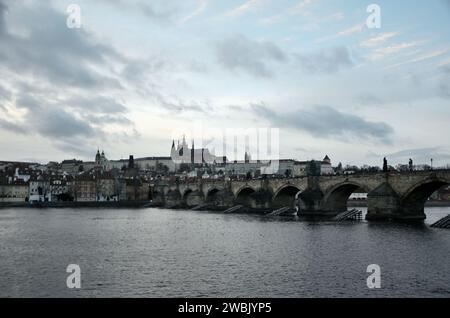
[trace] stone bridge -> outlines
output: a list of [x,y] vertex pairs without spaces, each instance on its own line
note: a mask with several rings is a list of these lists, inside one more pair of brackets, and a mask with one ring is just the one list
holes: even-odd
[[350,195],[358,189],[368,193],[367,203],[368,207],[367,219],[388,219],[421,220],[425,219],[424,205],[431,194],[442,186],[450,184],[450,170],[435,170],[429,171],[394,172],[347,175],[313,176],[305,177],[276,179],[272,178],[235,181],[213,180],[200,180],[193,182],[176,182],[158,181],[152,186],[154,202],[167,207],[181,207],[188,208],[200,205],[208,205],[209,208],[224,209],[237,205],[242,205],[250,209],[271,210],[283,207],[296,207],[300,216],[332,216],[347,209],[347,201]]

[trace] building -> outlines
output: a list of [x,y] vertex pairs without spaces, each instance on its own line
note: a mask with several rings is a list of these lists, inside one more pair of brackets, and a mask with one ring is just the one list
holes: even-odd
[[84,169],[83,161],[74,159],[69,159],[71,160],[63,160],[61,163],[61,170],[64,172],[66,172],[72,175],[76,175],[85,170]]
[[334,174],[334,170],[332,166],[331,161],[328,155],[326,155],[323,160],[322,160],[320,169],[321,171],[321,175],[330,175]]
[[51,202],[66,201],[74,201],[73,193],[74,181],[73,177],[65,175],[61,176],[55,176],[50,178],[50,195],[51,193],[50,200]]
[[94,202],[97,200],[96,181],[92,175],[86,173],[76,177],[74,184],[74,200],[78,202]]
[[115,190],[119,201],[127,201],[128,197],[127,196],[127,184],[126,179],[121,178],[117,178],[113,181],[115,181]]
[[29,199],[29,184],[22,180],[13,180],[11,177],[7,178],[2,177],[0,180],[0,202],[27,202]]
[[126,191],[126,200],[129,201],[140,201],[149,200],[150,194],[150,183],[140,179],[125,179]]
[[[134,163],[135,167],[142,171],[147,171],[164,174],[165,173],[170,172],[172,173],[176,171],[176,165],[174,161],[173,161],[171,157],[144,157],[142,158],[134,158]],[[128,167],[129,159],[121,159],[119,160],[113,160],[109,161],[109,166],[110,170],[115,169],[120,169],[118,170],[124,169]]]
[[96,156],[95,157],[95,168],[98,169],[105,171],[107,171],[110,169],[109,164],[109,162],[105,155],[104,151],[102,151],[101,155],[100,153],[98,149]]
[[16,180],[20,180],[24,182],[28,182],[29,181],[31,176],[28,170],[27,172],[21,171],[21,170],[18,166],[15,170],[14,179]]
[[249,160],[229,162],[224,165],[224,172],[228,175],[235,175],[239,176],[248,175],[255,177],[261,175],[273,175],[287,177],[299,177],[309,175],[329,175],[334,173],[331,163],[331,161],[327,155],[323,161],[300,161],[292,159],[284,159],[269,161],[253,161]]
[[115,184],[115,180],[111,173],[103,173],[96,176],[96,201],[118,201],[118,197]]
[[262,174],[263,167],[267,167],[271,164],[269,162],[254,161],[248,162],[244,161],[237,161],[229,162],[223,165],[224,167],[223,171],[225,172],[225,175],[232,176],[247,176],[256,177]]
[[50,183],[47,177],[48,176],[41,175],[37,175],[39,176],[34,176],[30,179],[29,186],[29,201],[32,202],[47,202],[51,201],[51,198]]

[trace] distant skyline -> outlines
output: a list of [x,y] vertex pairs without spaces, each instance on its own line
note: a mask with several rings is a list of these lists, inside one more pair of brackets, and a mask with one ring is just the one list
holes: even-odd
[[[98,148],[104,149],[109,159],[154,156],[170,156],[172,141],[184,132],[200,146],[200,135],[188,135],[196,123],[205,128],[205,139],[213,138],[206,133],[213,129],[276,127],[280,129],[280,158],[300,160],[322,159],[327,153],[334,164],[382,165],[382,157],[387,156],[390,164],[407,163],[410,157],[418,164],[446,165],[450,160],[450,0],[417,1],[257,0],[216,1],[212,0],[158,1],[126,0],[66,1],[0,0],[0,160],[49,162],[75,158],[92,161]],[[366,27],[367,6],[374,3],[381,7],[381,29],[370,29]],[[77,4],[81,9],[81,28],[67,28],[68,4]]]

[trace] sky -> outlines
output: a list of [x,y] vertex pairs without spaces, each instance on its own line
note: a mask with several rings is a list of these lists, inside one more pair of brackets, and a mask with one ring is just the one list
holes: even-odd
[[[407,0],[360,1],[318,0],[172,0],[22,1],[0,0],[0,160],[19,160],[44,162],[71,159],[93,160],[97,149],[104,150],[108,159],[151,156],[169,156],[172,140],[186,135],[190,145],[192,137],[197,147],[210,145],[227,131],[235,129],[279,129],[279,157],[298,160],[321,159],[328,154],[333,164],[382,165],[382,157],[387,156],[390,164],[405,163],[412,157],[414,164],[434,162],[435,166],[450,164],[450,0],[415,1]],[[77,28],[68,28],[68,7],[71,3],[79,6],[81,26]],[[372,13],[366,7],[375,3],[380,9],[380,28],[368,27],[367,20]]]

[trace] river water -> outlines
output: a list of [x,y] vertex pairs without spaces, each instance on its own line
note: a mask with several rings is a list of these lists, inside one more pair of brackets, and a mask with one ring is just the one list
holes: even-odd
[[[296,217],[272,217],[175,210],[153,209],[17,209],[0,209],[0,297],[409,297],[450,297],[450,230],[430,228],[426,225],[450,213],[450,208],[426,208],[427,224],[420,226],[360,221],[339,223],[299,221]],[[81,289],[70,289],[66,287],[67,264],[79,264],[81,271]],[[369,275],[366,271],[369,264],[379,264],[381,271],[381,289],[368,289],[366,280]]]

